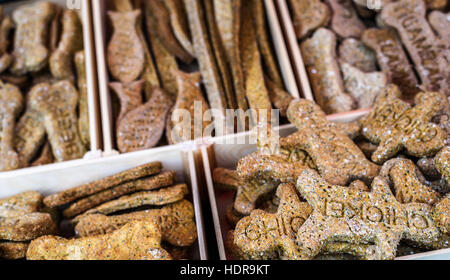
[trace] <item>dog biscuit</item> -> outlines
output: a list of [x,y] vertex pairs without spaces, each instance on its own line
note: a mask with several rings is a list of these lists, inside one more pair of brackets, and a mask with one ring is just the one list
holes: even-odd
[[57,232],[57,226],[49,214],[45,213],[31,213],[20,216],[9,218],[0,218],[0,240],[15,241],[20,242],[29,241],[45,235],[54,234]]
[[25,259],[26,254],[29,244],[25,242],[0,242],[0,259],[13,260]]
[[332,11],[331,28],[340,36],[344,38],[352,37],[356,38],[360,38],[363,32],[366,28],[363,22],[359,18],[350,0],[327,0],[327,2],[330,6]]
[[293,22],[296,35],[298,39],[302,39],[308,36],[318,28],[327,26],[329,22],[331,17],[331,13],[329,7],[325,4],[318,0],[307,1],[299,0],[290,0],[289,3],[291,7],[293,16]]
[[114,91],[118,98],[120,102],[120,112],[118,117],[116,121],[116,125],[119,126],[120,123],[127,114],[137,108],[143,104],[142,89],[143,91],[144,81],[142,80],[133,82],[125,83],[114,82],[110,83],[110,88]]
[[74,58],[74,62],[76,70],[77,76],[77,84],[79,93],[79,97],[78,108],[79,112],[78,127],[81,139],[86,148],[90,148],[90,135],[89,114],[88,93],[87,80],[86,65],[85,54],[84,50],[75,53]]
[[449,45],[450,39],[450,13],[444,13],[440,11],[434,11],[429,14],[428,19],[429,22],[433,29],[437,32],[441,39]]
[[16,217],[35,212],[37,212],[41,209],[42,205],[43,196],[39,193],[34,191],[28,191],[30,192],[25,192],[11,197],[0,200],[0,218],[11,218]]
[[377,69],[377,59],[375,54],[372,50],[368,48],[360,41],[356,39],[352,38],[348,38],[341,43],[339,47],[339,56],[340,60],[345,62],[355,67],[364,72],[375,72]]

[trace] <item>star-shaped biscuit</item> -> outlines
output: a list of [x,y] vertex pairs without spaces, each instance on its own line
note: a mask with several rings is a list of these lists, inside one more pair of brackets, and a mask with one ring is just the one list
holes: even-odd
[[443,148],[447,135],[438,125],[431,123],[431,119],[438,113],[442,111],[447,102],[445,95],[438,92],[422,92],[416,95],[415,100],[416,106],[412,107],[407,103],[400,99],[401,93],[397,86],[391,84],[385,88],[384,92],[378,97],[374,108],[369,115],[360,120],[362,127],[362,135],[375,144],[380,144],[372,156],[372,161],[381,164],[393,157],[404,148],[409,155],[420,158],[434,155]]
[[398,244],[402,238],[422,246],[433,247],[439,246],[444,247],[449,247],[449,236],[442,233],[435,223],[432,217],[432,209],[429,205],[417,203],[402,204],[396,200],[384,178],[380,176],[373,180],[371,192],[365,192],[340,186],[330,185],[313,170],[304,170],[297,181],[297,189],[313,208],[313,212],[299,230],[297,234],[296,244],[299,248],[299,255],[293,255],[299,259],[311,259],[320,253],[327,242],[345,242],[353,244],[373,244],[371,251],[367,252],[366,259],[395,259]]

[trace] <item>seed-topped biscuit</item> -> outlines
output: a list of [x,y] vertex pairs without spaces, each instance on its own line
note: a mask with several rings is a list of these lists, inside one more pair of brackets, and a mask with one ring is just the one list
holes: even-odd
[[352,244],[375,243],[365,255],[366,259],[395,259],[397,246],[401,240],[405,239],[421,246],[440,248],[445,248],[449,246],[449,237],[439,230],[432,218],[432,209],[429,205],[417,203],[403,204],[397,201],[383,177],[376,177],[372,184],[371,193],[328,184],[313,170],[305,170],[298,179],[297,188],[302,196],[306,199],[313,209],[312,213],[296,234],[296,243],[299,248],[298,255],[294,255],[293,258],[302,259],[311,259],[318,255],[322,250],[327,241],[340,242],[344,241]]
[[28,191],[30,192],[25,192],[11,197],[0,200],[0,218],[9,218],[16,217],[35,212],[39,211],[43,205],[42,203],[43,197],[40,193],[33,191]]
[[447,99],[443,94],[436,92],[422,92],[417,95],[415,99],[416,106],[412,107],[407,103],[400,99],[401,93],[396,85],[389,85],[378,98],[373,110],[366,117],[362,118],[360,122],[362,126],[362,134],[373,143],[379,145],[377,149],[372,156],[372,161],[381,164],[393,157],[403,149],[411,156],[420,157],[433,156],[443,147],[447,134],[437,125],[430,122],[434,115],[443,110],[441,109],[447,105]]
[[17,242],[30,241],[41,236],[52,234],[56,234],[58,229],[56,224],[52,219],[50,214],[44,213],[30,213],[19,216],[7,218],[0,218],[0,240],[17,241]]
[[308,100],[299,100],[291,103],[288,112],[288,117],[291,123],[297,127],[298,132],[280,140],[281,146],[288,147],[292,149],[301,149],[307,152],[314,162],[319,172],[325,179],[331,183],[343,185],[348,185],[352,180],[359,179],[369,184],[378,173],[381,168],[367,160],[365,156],[355,143],[344,133],[333,124],[328,121],[325,114],[319,106]]

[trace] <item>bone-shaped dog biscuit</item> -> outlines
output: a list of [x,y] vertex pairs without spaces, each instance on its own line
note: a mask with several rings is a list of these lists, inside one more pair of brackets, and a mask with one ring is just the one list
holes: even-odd
[[140,23],[141,11],[136,9],[135,11],[122,13],[109,11],[108,14],[114,27],[114,32],[108,46],[107,53],[107,60],[110,73],[116,79],[122,82],[131,82],[137,79],[141,74],[144,68],[144,62],[145,62],[143,46],[137,32],[138,24]]
[[357,68],[365,72],[375,72],[377,68],[376,66],[377,60],[375,53],[364,45],[362,42],[353,38],[348,38],[341,43],[339,47],[339,54],[340,60],[344,61]]
[[402,0],[388,5],[382,10],[382,18],[386,23],[396,28],[415,65],[417,71],[426,90],[433,91],[440,91],[450,97],[450,73],[449,66],[450,52],[447,47],[434,33],[425,17],[426,13],[426,7],[423,0]]
[[437,32],[441,39],[449,45],[450,39],[450,21],[449,19],[450,13],[446,13],[446,14],[440,11],[434,11],[429,14],[428,19],[429,22],[433,29]]
[[317,28],[326,26],[330,20],[331,14],[329,7],[325,4],[318,0],[307,1],[297,0],[290,0],[290,5],[292,10],[294,27],[298,39],[304,38],[307,36]]
[[355,179],[359,179],[369,184],[376,175],[377,177],[380,167],[367,160],[365,156],[355,143],[345,134],[328,121],[324,112],[315,104],[311,101],[305,100],[299,100],[291,103],[288,112],[288,117],[291,123],[295,125],[299,131],[285,138],[281,139],[281,145],[293,149],[300,149],[305,150],[314,162],[321,175],[329,182],[342,185],[347,185]]
[[24,101],[21,92],[16,86],[9,84],[4,84],[0,80],[0,171],[7,171],[17,169],[19,166],[19,160],[18,155],[14,149],[14,141],[15,121],[17,117],[22,110]]
[[434,222],[431,214],[432,209],[429,205],[417,203],[403,204],[397,201],[391,192],[388,183],[381,177],[377,177],[373,180],[371,192],[364,192],[339,186],[334,186],[327,183],[313,170],[305,170],[298,179],[297,188],[302,196],[306,199],[313,209],[312,213],[296,234],[296,244],[299,248],[291,258],[296,259],[311,259],[320,253],[327,241],[340,242],[344,241],[353,244],[374,242],[371,253],[366,256],[367,259],[393,259],[396,255],[396,249],[400,241],[404,239],[423,246],[439,246],[438,243],[444,248],[449,246],[449,237],[441,232]]
[[57,48],[52,54],[49,61],[51,74],[58,80],[66,80],[74,81],[73,65],[72,61],[74,53],[83,49],[83,41],[82,26],[77,11],[73,10],[64,10],[62,17],[63,30],[61,35],[61,39]]
[[407,103],[400,99],[401,93],[395,85],[389,85],[378,98],[373,110],[365,117],[361,119],[362,131],[363,135],[374,144],[379,144],[378,148],[372,156],[372,161],[379,163],[383,163],[394,156],[404,148],[408,154],[419,158],[434,155],[444,146],[446,135],[438,125],[430,122],[434,115],[442,111],[443,106],[447,104],[446,98],[443,94],[436,92],[422,92],[417,95],[415,99],[416,106],[412,107]]
[[38,2],[34,4],[22,6],[14,11],[12,17],[16,25],[13,56],[14,54],[14,61],[10,71],[15,74],[22,75],[31,72],[37,72],[46,66],[48,61],[49,52],[46,46],[47,42],[48,25],[54,14],[55,10],[53,4],[46,2]]
[[75,231],[80,237],[97,235],[109,233],[132,221],[143,220],[148,220],[155,219],[161,228],[162,240],[168,242],[173,245],[182,247],[191,246],[197,237],[197,232],[194,220],[194,211],[192,203],[185,200],[157,209],[152,209],[133,213],[114,216],[108,216],[97,214],[84,216],[75,227]]
[[432,206],[439,201],[441,197],[438,192],[435,191],[428,186],[424,184],[420,180],[423,176],[420,171],[413,162],[407,159],[392,159],[384,164],[382,169],[380,175],[385,177],[392,185],[395,192],[396,199],[402,203],[415,203],[413,202],[428,204]]
[[44,83],[38,85],[31,90],[39,92],[38,97],[31,102],[31,108],[36,111],[43,115],[44,125],[55,157],[58,162],[81,158],[86,151],[79,135],[76,110],[78,103],[78,93],[75,87],[68,81],[62,81],[51,85]]
[[358,102],[359,108],[368,108],[372,106],[375,102],[377,97],[382,91],[388,83],[385,73],[379,72],[365,73],[353,66],[347,63],[341,63],[341,68],[343,75],[344,85],[347,92],[355,98]]
[[382,29],[370,28],[363,32],[362,39],[364,44],[376,52],[378,63],[381,69],[386,75],[389,81],[399,86],[401,91],[408,98],[412,98],[418,91],[417,87],[418,81],[406,55],[401,42],[396,33],[395,30],[389,29]]
[[328,113],[335,113],[351,111],[355,105],[353,98],[344,92],[344,87],[339,67],[336,58],[336,37],[333,32],[325,28],[321,28],[315,32],[312,38],[305,41],[300,45],[304,56],[305,64],[309,74],[317,103]]
[[352,5],[351,0],[327,0],[327,1],[331,8],[333,16],[332,17],[331,24],[332,30],[336,32],[340,36],[345,38],[350,37],[359,38],[364,30],[365,26],[363,22],[358,18],[356,11]]
[[27,259],[30,260],[170,260],[171,256],[161,247],[161,233],[158,225],[151,221],[134,221],[111,233],[103,235],[93,236],[70,240],[54,236],[46,236],[32,241],[27,252]]

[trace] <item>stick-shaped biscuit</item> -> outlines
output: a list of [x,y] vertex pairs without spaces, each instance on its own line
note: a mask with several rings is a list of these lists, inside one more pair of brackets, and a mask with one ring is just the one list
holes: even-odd
[[124,117],[118,125],[117,132],[117,144],[121,153],[125,153],[148,149],[157,145],[163,134],[166,122],[167,115],[173,103],[169,96],[161,89],[157,88],[153,92],[152,98],[144,104],[130,112]]
[[336,32],[340,36],[345,38],[350,37],[359,38],[362,34],[365,29],[365,25],[359,18],[350,0],[327,0],[327,2],[330,6],[333,14],[331,22],[331,26],[332,30]]
[[57,232],[57,226],[51,218],[50,214],[44,213],[32,213],[17,217],[7,218],[0,218],[0,239],[4,240],[21,242],[25,241],[29,241],[45,235],[54,234]]
[[160,39],[163,44],[171,53],[184,62],[188,64],[192,62],[193,58],[190,53],[186,51],[176,38],[172,30],[170,20],[170,14],[162,0],[150,0],[146,2],[145,8],[146,10],[146,15],[150,17],[152,23],[150,31],[152,36],[156,36]]
[[196,241],[197,235],[196,226],[194,220],[194,209],[192,203],[185,200],[157,209],[155,209],[114,216],[108,216],[97,214],[84,216],[75,227],[75,231],[80,237],[97,235],[109,233],[132,221],[145,220],[150,220],[155,219],[161,228],[162,240],[167,242],[175,246],[182,246],[180,247],[190,246]]
[[265,79],[265,83],[269,93],[269,97],[273,105],[276,109],[280,110],[280,115],[286,118],[287,110],[290,104],[294,99],[289,93],[285,91],[276,84],[269,79],[271,78],[266,77]]
[[170,204],[182,200],[188,193],[188,188],[186,184],[181,184],[175,186],[155,191],[149,191],[139,192],[131,195],[125,196],[115,200],[107,202],[97,207],[92,209],[77,217],[73,221],[76,223],[83,217],[87,215],[96,214],[100,214],[107,215],[124,210],[131,209],[143,206],[160,206]]
[[75,87],[68,81],[63,81],[50,85],[46,83],[39,84],[32,89],[32,91],[38,91],[36,100],[31,101],[31,108],[41,114],[48,137],[55,159],[59,162],[80,158],[85,154],[86,150],[80,138],[78,130],[77,115],[76,111],[78,103],[78,93]]
[[305,41],[301,44],[301,47],[305,62],[312,84],[316,101],[327,114],[351,111],[355,106],[355,102],[351,96],[344,92],[344,87],[338,63],[336,59],[336,37],[333,32],[325,28],[321,28],[315,32],[312,38]]
[[361,191],[344,187],[331,185],[324,181],[315,171],[305,170],[298,179],[297,188],[302,196],[306,199],[313,209],[312,213],[297,233],[296,243],[299,248],[291,258],[296,259],[312,259],[321,252],[325,244],[330,241],[337,242],[343,241],[355,244],[374,242],[370,255],[365,256],[369,259],[379,259],[383,260],[395,258],[397,247],[402,238],[422,246],[434,246],[444,248],[449,246],[449,237],[441,232],[434,222],[431,214],[432,209],[429,205],[420,203],[402,204],[396,200],[391,191],[387,182],[381,177],[377,177],[373,180],[371,192]]
[[389,81],[399,86],[400,89],[407,98],[412,98],[418,91],[417,84],[418,86],[418,81],[411,66],[401,43],[395,31],[391,29],[380,29],[372,28],[364,31],[362,38],[363,43],[376,52],[378,63],[381,69],[386,75]]
[[16,119],[22,110],[24,101],[19,88],[11,84],[5,84],[0,81],[0,171],[8,171],[16,169],[19,167],[19,160],[17,152],[14,149],[14,141],[15,123]]
[[49,196],[44,199],[45,206],[54,207],[61,206],[76,200],[102,191],[108,189],[126,182],[153,175],[158,173],[162,170],[162,166],[161,162],[152,162],[109,176],[90,183],[86,184],[55,194]]
[[140,76],[144,69],[145,56],[143,42],[141,41],[137,31],[139,27],[141,14],[141,10],[136,10],[134,11],[121,13],[109,11],[108,14],[114,27],[114,32],[108,45],[107,54],[107,60],[110,73],[116,79],[122,82],[131,82],[135,80]]
[[29,243],[23,242],[0,242],[0,259],[12,260],[16,260],[23,259],[25,258]]
[[382,18],[387,24],[396,28],[415,65],[416,70],[421,78],[422,85],[429,91],[440,91],[450,97],[450,72],[449,68],[450,52],[445,43],[436,36],[430,26],[426,18],[426,8],[424,0],[403,0],[387,5],[382,12]]
[[32,241],[27,252],[27,259],[30,260],[171,260],[170,256],[165,250],[161,248],[161,233],[158,225],[151,221],[134,221],[115,231],[113,233],[70,240],[54,236],[46,236]]
[[118,98],[120,102],[120,112],[118,117],[116,121],[116,125],[118,126],[125,116],[127,114],[142,105],[143,101],[142,95],[142,91],[144,84],[144,80],[139,80],[141,81],[137,81],[129,83],[124,83],[114,82],[109,84],[110,88],[114,91]]
[[65,10],[62,15],[63,31],[62,29],[61,39],[57,48],[50,57],[49,63],[51,72],[55,79],[74,81],[75,77],[73,71],[73,64],[72,60],[75,53],[83,48],[83,42],[82,25],[76,10]]
[[294,28],[298,39],[303,39],[318,28],[327,26],[330,20],[331,16],[331,12],[328,6],[319,0],[312,0],[308,1],[298,0],[291,0],[289,1],[292,11]]
[[372,106],[375,102],[378,95],[382,93],[383,89],[387,86],[388,82],[385,74],[381,72],[377,72],[365,73],[353,66],[347,63],[341,63],[341,68],[344,82],[344,86],[347,92],[351,95],[357,100],[359,108],[368,108]]
[[87,82],[86,65],[85,54],[83,49],[82,51],[76,52],[74,58],[74,62],[76,70],[77,76],[77,83],[79,94],[79,101],[78,108],[79,112],[78,127],[81,139],[86,148],[90,148],[90,133],[89,116],[88,93]]
[[[175,74],[177,78],[179,92],[177,98],[176,102],[172,110],[175,114],[179,110],[183,110],[184,113],[190,113],[187,115],[183,114],[183,121],[178,123],[179,119],[174,120],[174,118],[179,117],[172,113],[171,127],[173,127],[172,131],[166,131],[172,134],[171,138],[174,143],[178,143],[192,140],[203,137],[203,131],[212,123],[208,121],[203,121],[203,117],[206,111],[209,110],[209,106],[204,98],[200,87],[201,77],[200,73],[188,74],[178,70]],[[185,117],[190,117],[190,122],[185,119]]]
[[412,161],[407,159],[392,159],[384,164],[382,169],[380,175],[385,177],[395,191],[395,195],[397,200],[402,203],[422,203],[432,205],[436,204],[441,198],[438,192],[435,191],[423,183],[425,180],[422,174]]
[[17,75],[22,75],[31,72],[36,72],[47,66],[49,53],[46,46],[47,42],[47,36],[49,23],[54,15],[55,10],[53,4],[46,2],[38,2],[31,5],[25,5],[15,10],[12,15],[13,20],[16,26],[13,56],[14,54],[14,61],[10,71]]
[[0,218],[8,218],[20,216],[31,213],[40,211],[42,205],[42,201],[43,197],[40,193],[32,191],[28,191],[30,192],[25,192],[11,197],[0,200]]
[[340,129],[328,121],[324,112],[315,104],[311,101],[306,100],[292,101],[288,111],[288,117],[291,123],[295,125],[299,131],[285,138],[281,139],[281,145],[293,149],[300,149],[305,151],[311,157],[320,173],[325,179],[331,183],[343,185],[347,185],[355,179],[359,179],[370,185],[371,180],[378,175],[380,167],[367,160],[365,156],[355,143]]
[[377,69],[377,59],[375,54],[372,50],[368,48],[360,41],[356,39],[352,38],[348,38],[341,43],[339,47],[339,56],[340,60],[345,62],[359,69],[364,72],[375,72]]
[[188,22],[187,20],[186,9],[182,0],[167,0],[163,1],[170,15],[170,22],[172,29],[174,35],[183,48],[193,57],[195,57],[195,51],[191,39]]
[[360,120],[363,135],[370,141],[375,144],[379,144],[378,148],[372,156],[372,161],[381,164],[393,157],[404,148],[409,155],[420,158],[434,155],[445,146],[446,133],[437,125],[430,122],[434,115],[442,111],[442,108],[448,104],[446,98],[443,94],[436,92],[422,92],[417,95],[415,99],[416,106],[412,107],[407,103],[400,100],[401,94],[396,85],[389,85],[378,98],[373,110],[365,117]]
[[176,179],[175,172],[165,172],[151,177],[128,182],[103,191],[92,195],[76,202],[63,211],[63,215],[67,218],[73,218],[73,217],[99,205],[122,196],[128,194],[140,191],[148,191],[157,189],[163,187],[169,186],[175,183]]
[[234,244],[239,250],[242,258],[249,259],[271,259],[278,258],[279,255],[291,255],[290,251],[295,250],[295,245],[293,241],[301,225],[306,221],[312,210],[308,204],[300,201],[293,185],[291,184],[283,184],[279,186],[277,193],[280,199],[280,205],[276,214],[270,214],[260,210],[253,211],[249,217],[246,217],[239,221],[234,232]]

